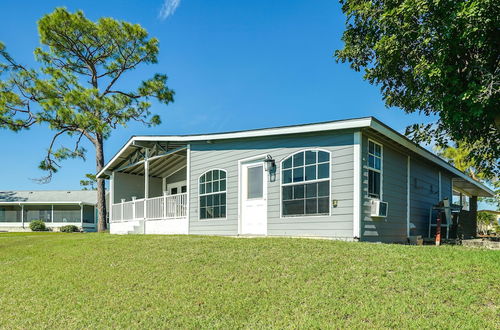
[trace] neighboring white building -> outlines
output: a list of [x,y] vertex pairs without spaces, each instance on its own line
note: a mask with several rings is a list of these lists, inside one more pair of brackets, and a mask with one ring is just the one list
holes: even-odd
[[97,199],[97,191],[77,191],[0,191],[0,231],[20,231],[29,230],[29,223],[34,220],[42,220],[46,223],[47,227],[56,229],[65,225],[75,225],[81,228],[85,231],[96,231],[97,217],[96,209]]

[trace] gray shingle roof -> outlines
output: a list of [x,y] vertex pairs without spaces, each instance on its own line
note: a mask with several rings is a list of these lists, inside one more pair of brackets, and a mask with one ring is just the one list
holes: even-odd
[[0,191],[0,202],[4,203],[8,202],[17,203],[31,203],[29,202],[38,203],[45,202],[49,203],[64,202],[80,202],[88,204],[97,204],[97,191],[89,191],[77,190],[73,191],[61,190],[34,190],[32,191]]

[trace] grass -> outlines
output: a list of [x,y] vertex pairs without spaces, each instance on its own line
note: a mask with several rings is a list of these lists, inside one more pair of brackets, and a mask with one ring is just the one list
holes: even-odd
[[19,234],[0,234],[0,328],[252,328],[271,327],[284,328],[366,327],[387,328],[500,328],[500,251],[495,251],[446,246],[440,248],[283,238],[257,238],[247,239],[194,236],[117,236],[102,234],[23,233]]

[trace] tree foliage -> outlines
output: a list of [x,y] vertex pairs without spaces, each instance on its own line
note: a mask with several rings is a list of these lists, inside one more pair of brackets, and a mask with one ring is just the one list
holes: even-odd
[[[94,146],[96,153],[96,172],[100,171],[104,166],[103,141],[110,136],[112,130],[120,126],[125,126],[131,120],[141,122],[148,126],[160,124],[160,117],[151,113],[151,101],[155,99],[162,103],[167,104],[173,101],[174,92],[166,86],[167,76],[163,74],[156,74],[129,91],[120,87],[119,83],[127,72],[136,69],[139,65],[156,63],[159,50],[159,41],[155,38],[150,38],[146,30],[139,25],[108,18],[101,18],[94,22],[85,17],[82,11],[71,13],[63,8],[58,8],[53,12],[39,19],[38,25],[41,47],[35,49],[35,58],[40,65],[35,69],[26,67],[18,63],[6,52],[4,47],[0,48],[0,72],[2,79],[0,86],[0,123],[1,127],[16,129],[28,127],[34,123],[45,123],[55,132],[48,148],[46,156],[40,164],[40,168],[48,172],[47,181],[60,167],[60,161],[70,158],[85,158],[86,151],[81,145],[81,139],[87,139]],[[99,178],[97,184],[98,194],[99,220],[104,221],[105,215],[104,192],[104,181]],[[61,136],[72,137],[75,144],[71,147],[57,144]],[[33,105],[37,106],[35,111]]]
[[[35,119],[31,110],[29,102],[22,97],[21,91],[18,87],[24,84],[21,76],[14,76],[10,77],[10,73],[14,70],[19,67],[6,51],[5,46],[1,41],[0,44],[0,59],[4,59],[0,64],[0,128],[5,128],[17,131],[28,128],[35,123]],[[6,82],[2,80],[6,78]]]
[[380,86],[384,101],[388,107],[399,107],[408,113],[416,112],[439,116],[437,122],[430,124],[416,124],[407,128],[407,134],[418,142],[429,142],[433,140],[444,147],[450,140],[463,142],[471,146],[470,157],[482,171],[499,174],[500,140],[500,104],[499,99],[500,75],[500,39],[497,34],[500,23],[500,1],[493,0],[341,0],[342,9],[346,16],[346,29],[343,34],[344,48],[335,52],[337,61],[346,62],[356,71],[364,70],[364,78],[372,84]]
[[477,213],[478,234],[488,234],[492,232],[498,233],[498,231],[500,228],[499,223],[498,225],[497,217],[493,214],[487,211],[482,211]]
[[470,156],[472,147],[460,142],[458,145],[446,147],[445,148],[439,147],[436,148],[437,154],[444,159],[463,172],[467,174],[475,180],[484,183],[494,190],[495,197],[481,198],[481,200],[491,204],[496,205],[497,209],[500,210],[500,182],[499,177],[493,174],[489,171],[484,171],[480,168],[476,167],[477,162],[472,158]]
[[80,181],[80,185],[82,188],[82,190],[96,190],[97,180],[96,175],[94,174],[85,174],[85,179],[81,180]]

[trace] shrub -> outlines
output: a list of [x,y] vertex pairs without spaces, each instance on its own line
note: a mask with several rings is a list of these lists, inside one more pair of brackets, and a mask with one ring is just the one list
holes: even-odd
[[46,231],[47,229],[45,223],[41,220],[33,220],[35,221],[31,221],[29,226],[32,231]]
[[66,225],[61,227],[60,228],[60,232],[70,233],[75,232],[79,232],[79,228],[77,226],[73,225]]

